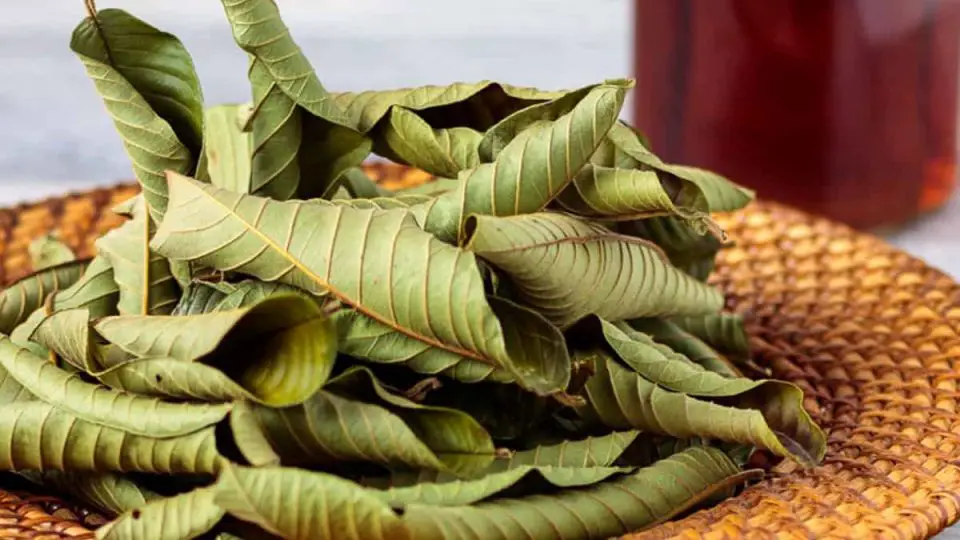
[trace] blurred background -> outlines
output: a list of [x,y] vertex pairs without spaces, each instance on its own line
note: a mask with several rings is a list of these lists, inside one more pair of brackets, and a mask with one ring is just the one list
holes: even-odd
[[[667,160],[709,167],[760,190],[760,195],[783,200],[884,235],[893,243],[960,278],[960,200],[950,196],[955,179],[960,1],[944,0],[277,0],[288,26],[329,90],[361,90],[488,79],[552,89],[569,88],[618,77],[638,77],[640,98],[626,107],[623,116],[651,135],[654,149]],[[82,0],[6,1],[0,30],[0,206],[132,178],[128,159],[97,94],[68,45],[71,31],[84,15]],[[249,101],[245,56],[234,44],[219,2],[212,0],[100,0],[98,8],[119,7],[179,37],[194,57],[208,104]]]

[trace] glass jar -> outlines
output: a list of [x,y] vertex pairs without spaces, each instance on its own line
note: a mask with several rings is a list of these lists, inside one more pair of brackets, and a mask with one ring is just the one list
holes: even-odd
[[756,190],[761,198],[779,201],[862,228],[899,224],[944,203],[956,183],[960,0],[636,0],[635,51],[635,125],[649,136],[654,150],[665,160],[712,169]]

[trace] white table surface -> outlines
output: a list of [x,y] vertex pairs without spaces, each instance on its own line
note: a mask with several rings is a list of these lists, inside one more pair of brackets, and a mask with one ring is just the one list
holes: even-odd
[[[288,24],[328,89],[349,90],[488,79],[553,88],[568,88],[615,77],[630,76],[630,0],[278,0]],[[0,32],[0,205],[111,183],[130,176],[128,160],[97,95],[68,46],[70,32],[83,15],[81,0],[48,0],[25,2],[4,1]],[[218,2],[211,0],[115,0],[98,2],[99,7],[122,7],[181,38],[194,56],[208,103],[249,100],[245,56],[236,48]],[[960,196],[941,211],[887,236],[891,242],[960,278]],[[944,533],[940,538],[960,538],[960,529]]]

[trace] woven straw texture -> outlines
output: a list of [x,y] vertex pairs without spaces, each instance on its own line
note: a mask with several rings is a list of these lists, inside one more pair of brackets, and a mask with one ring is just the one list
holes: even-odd
[[[808,395],[806,406],[829,434],[829,450],[824,465],[812,471],[798,471],[787,463],[739,496],[687,518],[631,536],[635,538],[926,538],[955,521],[960,511],[960,414],[958,410],[960,361],[960,288],[947,276],[872,237],[771,203],[756,203],[743,212],[718,218],[737,244],[724,252],[712,281],[726,291],[729,308],[746,315],[757,363],[771,368],[775,377],[798,383]],[[122,221],[107,210],[137,191],[127,186],[75,195],[0,211],[0,281],[7,283],[30,272],[27,244],[38,235],[55,230],[81,256],[90,256],[95,238]],[[0,491],[0,538],[75,538],[90,534],[78,521],[93,529],[102,519],[48,497],[16,496]],[[373,165],[367,172],[388,188],[420,183],[429,179],[426,174],[395,166]]]

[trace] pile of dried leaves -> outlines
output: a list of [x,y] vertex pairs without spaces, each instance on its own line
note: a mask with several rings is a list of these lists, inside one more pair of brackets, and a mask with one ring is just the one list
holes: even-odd
[[[602,538],[640,529],[728,495],[755,472],[742,470],[757,449],[811,466],[824,457],[824,435],[802,408],[802,391],[787,382],[745,379],[737,368],[749,357],[739,317],[723,312],[724,296],[704,281],[723,242],[709,213],[742,208],[753,194],[706,170],[662,163],[638,132],[618,120],[630,81],[610,81],[571,91],[549,92],[488,82],[362,93],[328,93],[292,40],[272,0],[223,0],[236,42],[249,56],[253,103],[205,108],[192,61],[179,41],[120,10],[91,10],[70,43],[99,91],[131,158],[143,194],[114,209],[130,219],[98,241],[96,258],[80,262],[52,237],[38,240],[31,249],[40,271],[4,290],[0,303],[0,424],[0,467],[70,494],[118,518],[97,532],[103,538],[365,538]],[[357,166],[372,153],[445,178],[417,188],[387,193]]]

